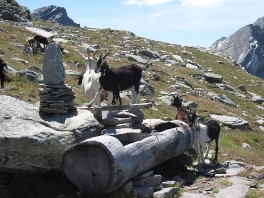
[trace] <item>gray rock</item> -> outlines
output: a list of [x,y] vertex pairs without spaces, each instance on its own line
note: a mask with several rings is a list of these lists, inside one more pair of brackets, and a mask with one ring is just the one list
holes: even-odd
[[174,99],[173,100],[173,96],[166,95],[168,96],[163,96],[156,98],[159,100],[163,100],[161,101],[167,104],[167,105],[171,105]]
[[175,186],[177,182],[175,181],[166,181],[162,182],[162,185],[164,188],[171,187]]
[[138,53],[145,56],[149,58],[157,58],[156,52],[151,51],[153,50],[147,49],[141,49],[143,50],[139,50]]
[[82,141],[88,138],[100,135],[101,131],[98,123],[93,114],[86,110],[71,111],[65,114],[54,116],[52,116],[39,112],[39,107],[16,99],[8,96],[0,95],[0,109],[0,121],[1,125],[0,130],[0,148],[1,152],[0,157],[0,170],[8,172],[42,172],[50,170],[60,170],[61,162],[61,152],[67,147],[77,142]]
[[160,185],[162,177],[161,175],[153,174],[152,175],[139,179],[132,180],[133,184],[133,187],[140,187],[144,186],[155,187]]
[[16,71],[16,75],[21,76],[32,82],[34,82],[41,81],[42,77],[43,76],[33,71],[27,70],[21,70],[17,72]]
[[246,93],[247,93],[246,89],[244,85],[239,85],[237,88]]
[[220,189],[218,193],[214,196],[217,198],[231,198],[229,197],[236,198],[240,198],[246,196],[247,193],[249,189],[249,186],[242,184],[235,184],[231,186],[223,189]]
[[130,181],[124,184],[120,187],[120,190],[128,194],[129,193],[130,193],[133,187],[133,185],[132,181]]
[[235,88],[228,84],[220,83],[216,85],[223,90],[232,91],[232,92],[236,92]]
[[179,191],[179,189],[175,187],[170,187],[172,188],[165,188],[159,191],[155,192],[154,191],[153,198],[167,198],[171,197]]
[[251,100],[256,103],[261,104],[264,102],[264,100],[261,96],[254,94]]
[[180,63],[184,63],[184,61],[180,55],[172,55],[172,57],[176,59],[176,60],[182,62]]
[[198,70],[200,68],[198,66],[193,64],[187,63],[186,65],[186,69],[187,68]]
[[80,73],[73,70],[65,70],[65,73],[69,75],[80,76]]
[[152,98],[153,98],[153,94],[150,90],[147,85],[140,85],[139,90],[141,96],[146,96]]
[[147,61],[141,57],[139,56],[128,54],[125,55],[128,60],[131,61],[140,63],[144,64],[147,64]]
[[238,128],[242,130],[244,129],[248,129],[249,127],[248,122],[242,119],[240,119],[235,117],[220,115],[215,115],[213,114],[209,116],[211,117],[211,118],[219,121],[223,123],[224,125],[229,126],[233,128]]
[[52,42],[46,46],[44,53],[43,70],[43,83],[49,85],[54,85],[63,84],[65,80],[65,73],[62,59],[61,54],[60,48],[58,44],[54,42]]
[[202,76],[208,81],[211,82],[222,83],[223,79],[224,78],[220,75],[212,73],[206,73]]
[[133,190],[135,195],[137,198],[142,198],[151,197],[153,195],[154,189],[153,187],[143,186],[145,187],[140,187],[132,188],[132,192]]
[[242,148],[246,149],[250,149],[251,148],[249,144],[245,143],[242,143]]

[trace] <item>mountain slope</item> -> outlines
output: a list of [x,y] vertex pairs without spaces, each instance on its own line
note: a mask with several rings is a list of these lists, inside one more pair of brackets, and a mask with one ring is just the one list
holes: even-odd
[[264,17],[260,18],[254,23],[243,27],[233,34],[223,40],[214,43],[211,48],[219,50],[223,53],[227,54],[233,57],[245,70],[251,74],[259,77],[264,78],[264,50],[263,52],[264,46]]
[[65,26],[69,26],[80,27],[80,24],[75,23],[72,19],[68,17],[67,13],[65,8],[61,7],[56,7],[58,6],[50,5],[52,6],[48,6],[40,8],[35,10],[31,13],[33,18],[38,19],[46,20],[59,23],[60,24]]

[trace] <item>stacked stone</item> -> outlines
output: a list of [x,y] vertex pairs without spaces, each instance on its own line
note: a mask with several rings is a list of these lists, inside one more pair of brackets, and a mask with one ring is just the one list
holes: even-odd
[[68,110],[72,109],[76,109],[74,102],[75,94],[71,87],[64,83],[65,79],[65,72],[61,55],[60,47],[56,42],[52,42],[46,46],[44,53],[44,59],[42,73],[43,71],[43,84],[39,84],[39,89],[38,87],[40,102],[40,111],[48,113],[67,113]]
[[72,109],[76,109],[74,101],[75,97],[75,94],[71,87],[70,88],[67,84],[57,85],[51,85],[39,84],[39,89],[38,87],[40,102],[40,111],[42,111],[48,113],[67,113],[68,110]]

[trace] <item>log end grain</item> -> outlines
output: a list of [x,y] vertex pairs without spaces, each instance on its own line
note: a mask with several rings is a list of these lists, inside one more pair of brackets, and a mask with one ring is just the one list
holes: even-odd
[[107,187],[109,182],[111,183],[113,175],[113,170],[111,170],[113,166],[113,160],[107,151],[101,145],[97,144],[87,144],[83,145],[79,145],[75,147],[64,152],[62,165],[63,171],[68,180],[72,182],[76,187],[88,193],[93,193],[95,194],[101,191]]

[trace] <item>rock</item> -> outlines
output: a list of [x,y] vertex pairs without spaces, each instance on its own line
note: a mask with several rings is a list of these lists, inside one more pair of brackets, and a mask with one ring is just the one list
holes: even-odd
[[54,42],[52,42],[46,46],[44,53],[43,70],[43,83],[49,85],[56,85],[63,84],[65,80],[65,73],[62,59],[61,54],[60,48],[58,44]]
[[133,185],[132,181],[130,181],[124,184],[120,187],[120,190],[128,194],[129,193],[130,193],[133,187]]
[[246,196],[246,195],[248,191],[249,187],[243,184],[235,184],[231,186],[223,189],[220,189],[218,193],[216,195],[215,193],[215,198],[231,198],[229,197],[236,198],[240,198]]
[[[123,117],[118,116],[118,115],[121,111],[116,110],[114,111],[103,111],[103,117],[101,121],[100,120],[101,124],[102,124],[107,127],[115,127],[116,125],[123,124],[129,124],[133,126],[137,124],[139,124],[143,122],[144,116],[143,112],[139,109],[133,109],[129,110],[124,110],[124,112],[128,112],[128,114],[131,114],[131,116],[127,116]],[[133,113],[133,117],[132,115]]]
[[80,27],[80,24],[76,24],[72,19],[68,17],[66,10],[64,7],[59,7],[52,5],[48,6],[47,6],[39,8],[35,10],[31,13],[33,18],[38,19],[46,20],[59,23],[60,24],[65,26],[69,26]]
[[59,171],[61,164],[61,154],[66,147],[91,137],[97,136],[101,134],[99,124],[94,118],[93,114],[86,110],[71,111],[63,115],[51,116],[39,112],[38,107],[8,96],[0,95],[0,109],[0,120],[1,124],[0,131],[0,148],[1,152],[0,157],[0,170],[7,172],[32,172],[36,173],[51,170]]
[[236,87],[245,93],[247,93],[246,89],[244,85],[238,85],[240,86]]
[[154,188],[153,187],[149,187],[145,186],[143,187],[137,187],[132,189],[134,195],[138,198],[140,198],[151,197],[154,191]]
[[76,109],[74,101],[75,97],[75,93],[74,93],[73,89],[66,84],[56,85],[51,85],[39,84],[39,89],[38,87],[40,102],[40,111],[47,113],[65,113],[69,110],[71,110]]
[[32,82],[42,81],[40,80],[43,78],[42,75],[39,74],[33,71],[27,70],[21,70],[17,72],[16,71],[16,75],[21,76]]
[[157,57],[156,52],[154,52],[149,49],[141,49],[143,50],[139,50],[138,53],[145,56],[149,58],[157,58],[158,56]]
[[73,70],[65,70],[65,73],[69,75],[71,75],[78,76],[79,78],[80,74],[80,73]]
[[249,126],[247,121],[234,117],[229,116],[217,115],[211,114],[213,115],[210,115],[211,118],[219,121],[223,123],[224,125],[229,126],[232,128],[238,128],[242,130],[250,129],[249,128]]
[[140,85],[139,90],[141,96],[146,96],[152,98],[153,98],[153,94],[152,93],[150,90],[147,85]]
[[261,104],[264,102],[264,100],[261,96],[254,94],[251,100],[256,103]]
[[203,73],[203,77],[206,78],[204,79],[210,82],[222,83],[223,79],[224,78],[220,75],[212,73],[205,73],[204,75]]
[[179,191],[179,189],[175,187],[170,187],[172,188],[165,188],[159,191],[155,192],[154,191],[153,198],[166,198],[171,197]]
[[242,143],[242,148],[246,149],[250,149],[250,145],[246,143]]
[[162,185],[164,188],[171,187],[175,186],[177,182],[175,181],[166,181],[162,182]]
[[136,179],[132,180],[133,184],[133,187],[140,187],[144,186],[155,187],[160,185],[162,177],[161,175],[153,174],[151,175],[140,179]]
[[[163,100],[161,101],[167,104],[167,105],[171,105],[173,101],[173,96],[172,96],[166,95],[168,96],[163,96],[156,98],[159,100]],[[176,114],[176,111],[175,112]]]
[[18,61],[22,62],[22,63],[27,65],[28,63],[29,65],[29,62],[23,59],[19,58],[12,58],[12,60]]
[[27,7],[23,6],[21,6],[15,1],[7,0],[9,1],[3,0],[5,1],[1,1],[0,7],[0,11],[1,15],[0,18],[3,18],[1,19],[11,21],[18,22],[24,22],[31,21],[31,15],[30,11]]
[[187,68],[198,70],[199,68],[199,67],[193,64],[187,63],[186,65],[186,69]]
[[147,64],[147,61],[139,56],[128,54],[125,55],[128,60],[131,61],[140,63],[145,64]]
[[184,63],[184,61],[180,55],[172,55],[172,57],[176,59],[176,60],[182,62],[180,63]]

